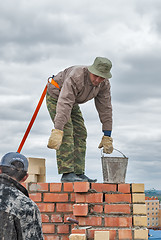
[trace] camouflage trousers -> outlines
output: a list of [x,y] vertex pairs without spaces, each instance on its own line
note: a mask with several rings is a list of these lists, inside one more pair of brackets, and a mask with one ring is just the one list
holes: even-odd
[[[63,131],[64,133],[62,143],[60,147],[56,152],[57,159],[58,173],[60,174],[64,173],[73,172],[77,174],[81,174],[84,173],[85,169],[85,165],[86,143],[87,133],[86,129],[80,108],[78,105],[74,105],[71,112],[71,116],[69,120],[65,125]],[[53,122],[54,124],[54,119],[56,114],[56,110],[57,100],[52,97],[47,93],[46,96],[46,102],[48,111]]]

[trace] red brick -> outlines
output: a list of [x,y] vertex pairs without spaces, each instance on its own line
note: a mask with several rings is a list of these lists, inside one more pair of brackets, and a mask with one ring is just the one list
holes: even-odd
[[69,182],[70,183],[63,183],[64,188],[64,192],[73,192],[74,187],[73,189],[73,183]]
[[118,192],[125,193],[130,193],[130,184],[118,184]]
[[35,202],[41,202],[41,193],[33,193],[29,194],[29,197]]
[[42,227],[43,233],[55,233],[55,225],[53,224],[42,224]]
[[129,239],[127,240],[132,240],[132,230],[128,229],[120,229],[118,230],[119,236],[119,240],[122,240],[127,239],[125,240]]
[[38,209],[39,207],[40,212],[54,212],[55,208],[55,204],[49,203],[37,203]]
[[69,240],[69,235],[62,235],[60,239],[63,240]]
[[109,236],[110,234],[109,239],[110,240],[115,240],[116,238],[116,230],[108,230],[109,232]]
[[102,203],[103,201],[103,193],[94,193],[82,194],[76,193],[76,203]]
[[69,233],[69,225],[65,224],[67,225],[64,224],[62,225],[58,225],[57,228],[57,233],[61,234],[64,233]]
[[80,228],[76,229],[78,228],[73,228],[71,232],[73,234],[87,234],[87,229],[78,229]]
[[86,201],[87,194],[82,194],[76,193],[75,198],[76,203],[85,203]]
[[107,191],[105,192],[112,191],[116,192],[116,187],[117,185],[116,184],[112,184],[98,183],[92,183],[91,185],[91,189],[94,189],[98,192],[100,192]]
[[105,227],[131,227],[132,225],[132,217],[105,217]]
[[52,214],[51,217],[51,222],[63,222],[63,220],[60,214]]
[[101,226],[102,224],[102,217],[95,216],[92,216],[88,217],[77,217],[78,222],[79,220],[79,225],[86,226],[84,225],[91,226]]
[[128,202],[126,203],[131,203],[131,194],[105,194],[105,201],[108,203],[119,203],[124,202],[122,203]]
[[[59,236],[49,235],[44,235],[44,240],[59,240],[60,239]],[[61,240],[62,240],[62,239],[61,238]]]
[[72,212],[73,210],[73,205],[70,203],[57,203],[56,206],[56,211],[59,212]]
[[88,213],[88,204],[74,204],[73,207],[73,214],[76,216],[86,216]]
[[109,231],[110,235],[109,233],[110,237],[109,239],[111,240],[115,240],[116,238],[116,230],[112,230],[106,229],[107,230],[99,229],[87,229],[87,233],[88,239],[93,239],[94,237],[94,232],[97,231]]
[[68,200],[68,194],[66,193],[58,193],[60,194],[56,193],[44,193],[44,202],[67,202]]
[[114,204],[110,205],[105,205],[104,210],[104,212],[110,214],[108,213],[113,213],[122,214],[120,213],[125,214],[129,214],[131,213],[131,209],[129,204]]
[[94,206],[90,208],[90,212],[93,213],[93,212],[102,213],[103,211],[103,205],[94,205]]
[[29,186],[29,191],[32,192],[36,192],[34,191],[39,192],[43,192],[48,191],[48,185],[50,184],[46,183],[30,183]]
[[71,193],[70,196],[70,200],[71,202],[75,202],[76,197],[76,193]]
[[62,184],[63,183],[50,183],[50,192],[61,192]]
[[102,203],[103,201],[103,194],[101,193],[89,193],[91,194],[87,194],[87,202],[90,203]]
[[41,214],[42,223],[43,222],[49,222],[49,216],[46,214]]
[[89,182],[74,182],[74,192],[88,192],[88,191],[90,187],[90,186]]

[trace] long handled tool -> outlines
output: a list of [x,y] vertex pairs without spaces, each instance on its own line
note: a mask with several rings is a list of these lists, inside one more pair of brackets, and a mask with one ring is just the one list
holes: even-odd
[[[43,101],[47,91],[47,83],[46,85],[41,96],[37,106],[33,115],[28,126],[19,146],[17,152],[20,153],[25,142],[31,129],[36,118],[38,113]],[[48,78],[48,82],[49,82],[59,89],[60,91],[60,88],[57,82],[55,82],[54,78],[53,80],[54,76]],[[50,81],[51,78],[51,83]]]

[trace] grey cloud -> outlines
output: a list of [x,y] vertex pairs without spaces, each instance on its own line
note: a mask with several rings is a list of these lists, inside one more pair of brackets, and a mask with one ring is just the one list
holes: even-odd
[[159,8],[161,7],[161,2],[158,0],[155,1],[155,5],[153,0],[149,0],[148,2],[145,1],[133,0],[134,7],[138,13],[144,14],[143,15],[147,13],[148,15],[149,13],[151,17],[151,14],[154,15],[159,12]]
[[3,119],[17,120],[22,121],[20,120],[27,118],[29,114],[30,111],[31,113],[31,99],[27,98],[23,97],[25,96],[20,97],[8,96],[9,97],[4,96],[6,97],[1,96],[0,105],[0,111],[1,119],[5,120]]
[[[160,42],[160,1],[144,1],[135,0],[127,1],[117,0],[113,2],[105,0],[99,2],[95,0],[83,1],[64,0],[60,2],[49,0],[22,1],[18,0],[12,1],[7,0],[0,3],[0,69],[0,125],[1,131],[0,138],[1,144],[0,148],[1,156],[9,151],[16,151],[26,129],[47,81],[47,77],[71,65],[91,64],[96,56],[107,56],[113,63],[111,85],[114,121],[112,135],[115,147],[129,157],[129,162],[126,182],[136,182],[145,183],[147,188],[155,187],[160,188],[160,158],[161,128],[160,121],[161,117],[160,108],[161,103],[160,92],[160,57],[161,53]],[[57,172],[55,151],[46,147],[53,124],[48,113],[44,100],[43,104],[22,150],[23,154],[30,157],[41,157],[46,158],[47,176],[47,181],[60,181],[60,176]],[[91,177],[97,177],[98,181],[102,181],[101,152],[97,147],[103,135],[97,112],[93,100],[81,106],[88,133],[86,163],[86,173]],[[110,156],[121,156],[115,152]]]
[[32,4],[24,3],[26,2],[21,3],[17,0],[17,6],[11,6],[14,8],[8,8],[8,4],[12,4],[8,1],[1,3],[1,26],[0,31],[1,29],[1,42],[5,43],[8,42],[22,44],[32,44],[44,42],[48,43],[63,44],[63,43],[70,44],[74,44],[74,39],[78,40],[80,36],[78,31],[74,24],[73,17],[76,17],[76,15],[71,17],[67,15],[63,8],[61,9],[59,4],[54,4],[49,0],[47,6],[43,0],[37,6],[36,2]]
[[[13,43],[22,45],[23,46],[27,44],[28,46],[32,46],[36,44],[46,43],[47,44],[52,44],[71,45],[75,43],[75,41],[80,41],[81,36],[78,31],[76,31],[78,29],[70,28],[69,26],[71,23],[69,25],[57,16],[53,19],[54,20],[48,21],[45,19],[39,19],[39,21],[35,24],[32,23],[32,19],[28,19],[28,24],[27,26],[23,26],[24,20],[23,20],[21,25],[16,24],[15,22],[11,22],[9,27],[4,26],[4,29],[1,29],[1,44]],[[20,21],[19,19],[16,21]],[[75,32],[71,32],[74,30]]]
[[[128,98],[128,103],[133,102],[137,103],[146,99],[155,98],[160,98],[160,89],[161,85],[160,76],[161,71],[160,70],[160,63],[161,59],[159,54],[154,55],[154,51],[151,55],[151,53],[146,53],[134,55],[129,56],[123,59],[124,63],[128,64],[128,68],[123,70],[124,69],[117,69],[116,72],[116,79],[114,78],[111,83],[112,83],[113,87],[113,94],[114,98],[118,101],[122,101],[126,102]],[[154,94],[155,91],[155,96]]]
[[4,7],[2,7],[1,11],[2,13],[0,19],[1,24],[0,31],[1,38],[0,39],[1,45],[0,49],[0,53],[1,59],[8,61],[29,62],[37,61],[49,58],[53,56],[57,51],[56,49],[64,46],[69,47],[75,44],[80,44],[82,40],[82,35],[78,27],[73,18],[77,17],[73,15],[71,17],[67,16],[65,12],[60,10],[57,13],[56,8],[52,3],[50,11],[46,12],[42,5],[38,10],[35,4],[34,9],[29,5],[27,3],[26,9],[23,4],[18,5],[14,12],[12,8],[8,9],[5,4],[8,3],[3,3]]

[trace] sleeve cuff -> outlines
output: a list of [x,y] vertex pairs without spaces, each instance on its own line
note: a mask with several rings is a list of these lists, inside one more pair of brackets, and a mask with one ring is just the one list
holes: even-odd
[[103,130],[104,134],[104,136],[108,136],[111,137],[111,132],[113,131],[107,130]]

